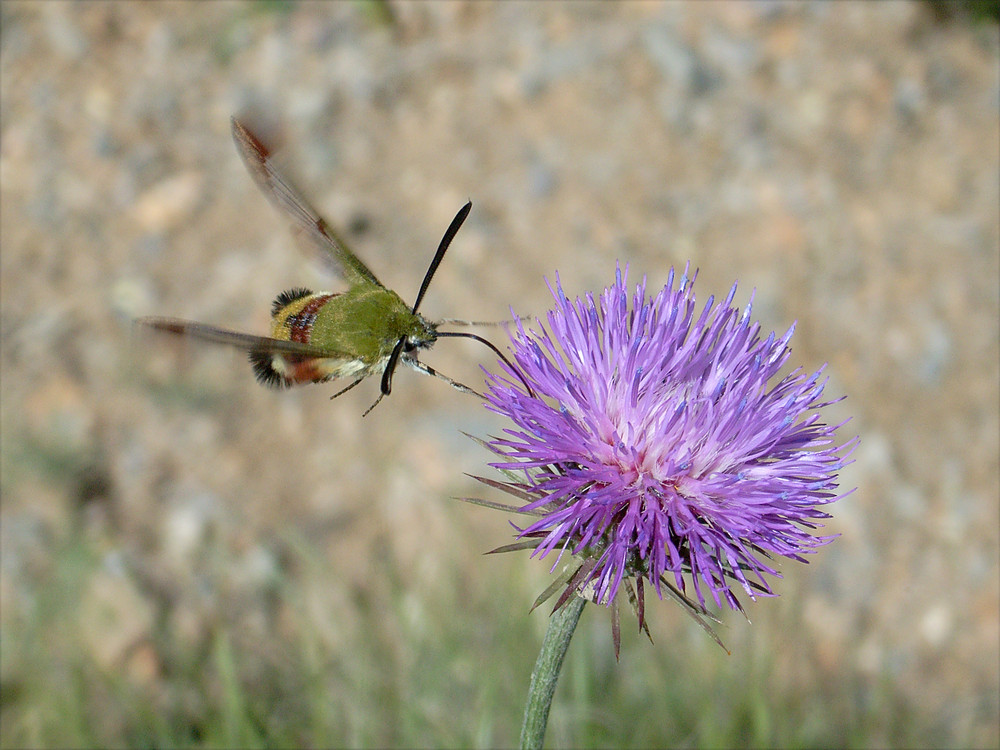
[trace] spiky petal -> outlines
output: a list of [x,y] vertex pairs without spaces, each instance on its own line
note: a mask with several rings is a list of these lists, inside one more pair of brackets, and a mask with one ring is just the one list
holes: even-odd
[[734,587],[750,595],[774,595],[765,576],[781,576],[768,559],[780,556],[798,560],[833,538],[812,534],[828,516],[823,508],[839,498],[837,479],[856,441],[836,445],[836,428],[821,421],[824,387],[823,368],[809,375],[797,370],[777,379],[788,358],[793,326],[783,335],[761,336],[759,324],[751,321],[751,301],[742,312],[732,306],[736,284],[721,302],[710,298],[697,316],[693,279],[670,272],[666,286],[654,297],[647,297],[645,279],[630,296],[625,274],[618,267],[614,284],[600,295],[569,301],[556,278],[555,306],[536,327],[526,329],[520,320],[511,334],[514,364],[532,391],[505,365],[488,376],[487,406],[514,424],[488,445],[505,459],[491,466],[524,477],[508,486],[527,501],[518,510],[536,517],[517,536],[536,542],[532,556],[556,555],[553,566],[568,552],[586,562],[567,588],[600,604],[611,605],[624,580],[648,580],[661,599],[693,588],[702,613],[707,599],[741,610]]

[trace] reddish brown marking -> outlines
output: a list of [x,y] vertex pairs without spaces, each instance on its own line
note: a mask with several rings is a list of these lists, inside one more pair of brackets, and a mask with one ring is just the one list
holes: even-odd
[[291,361],[291,359],[286,357],[286,362],[290,369],[285,375],[286,379],[293,383],[299,384],[320,382],[328,378],[328,375],[318,368],[318,364],[319,360],[315,358],[310,358],[297,361]]
[[257,153],[261,161],[268,159],[271,155],[270,149],[255,135],[241,124],[239,125],[246,140]]
[[333,295],[319,295],[312,299],[298,312],[288,317],[287,322],[291,341],[309,344],[311,333],[318,312]]
[[151,326],[157,329],[174,334],[182,335],[187,333],[188,327],[181,322],[173,321],[155,321],[150,323]]

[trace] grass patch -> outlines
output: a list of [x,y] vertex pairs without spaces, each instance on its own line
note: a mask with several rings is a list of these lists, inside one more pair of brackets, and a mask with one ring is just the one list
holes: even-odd
[[[4,747],[87,747],[91,746],[224,747],[495,747],[516,745],[526,687],[547,611],[527,614],[532,591],[518,573],[532,564],[522,557],[475,559],[473,572],[453,565],[428,589],[412,590],[406,573],[388,561],[386,573],[369,587],[348,592],[350,606],[333,607],[315,599],[315,578],[332,579],[319,556],[302,541],[290,539],[291,573],[276,585],[269,615],[255,625],[261,613],[245,609],[229,618],[222,600],[203,633],[181,635],[173,624],[172,606],[159,609],[146,647],[156,656],[155,674],[138,670],[128,654],[114,664],[101,664],[94,654],[93,635],[82,632],[77,618],[91,580],[108,566],[95,546],[67,541],[53,551],[50,568],[38,574],[31,594],[4,608],[0,742]],[[808,644],[787,645],[796,633],[753,632],[741,619],[722,631],[734,654],[729,657],[666,604],[650,603],[649,615],[679,624],[653,644],[623,626],[622,663],[615,664],[605,611],[588,606],[572,644],[551,714],[548,745],[583,747],[750,747],[871,746],[885,743],[941,746],[962,742],[896,695],[889,679],[867,686],[849,671],[803,690],[776,666],[775,642],[808,653]],[[491,575],[490,585],[479,584],[480,575]]]

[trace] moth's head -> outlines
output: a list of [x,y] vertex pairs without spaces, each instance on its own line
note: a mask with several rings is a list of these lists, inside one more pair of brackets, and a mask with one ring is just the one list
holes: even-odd
[[429,348],[438,339],[437,325],[425,319],[420,314],[414,314],[414,319],[410,330],[407,334],[403,349],[404,352],[410,353],[419,349]]

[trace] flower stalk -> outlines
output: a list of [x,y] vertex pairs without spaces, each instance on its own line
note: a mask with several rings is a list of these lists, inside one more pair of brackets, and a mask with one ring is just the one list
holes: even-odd
[[539,654],[531,676],[520,738],[520,749],[525,750],[536,750],[542,747],[550,709],[562,665],[572,637],[586,602],[582,597],[574,596],[551,615]]

